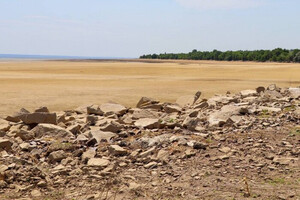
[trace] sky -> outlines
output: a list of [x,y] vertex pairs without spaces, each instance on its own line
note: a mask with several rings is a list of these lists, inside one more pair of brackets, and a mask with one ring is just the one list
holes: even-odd
[[300,48],[300,0],[295,0],[0,0],[0,54],[24,54],[47,55],[82,56],[113,57],[123,57],[134,58],[144,54],[171,52],[175,53],[191,51],[195,49],[203,51],[216,49],[221,50],[240,50],[271,49],[279,47],[289,49]]

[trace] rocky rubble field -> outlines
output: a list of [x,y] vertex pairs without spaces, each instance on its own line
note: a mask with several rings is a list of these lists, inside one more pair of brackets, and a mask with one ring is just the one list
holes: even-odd
[[174,103],[162,103],[154,99],[143,97],[134,109],[115,103],[107,103],[100,105],[85,105],[73,110],[54,113],[43,107],[39,108],[32,112],[22,108],[19,112],[0,120],[0,200],[12,199],[35,200],[46,199],[71,200],[114,199],[228,199],[300,199],[300,125],[300,88],[280,88],[274,85],[267,87],[259,87],[254,90],[244,90],[237,94],[217,95],[209,99],[202,99],[200,91],[194,95],[181,97]]

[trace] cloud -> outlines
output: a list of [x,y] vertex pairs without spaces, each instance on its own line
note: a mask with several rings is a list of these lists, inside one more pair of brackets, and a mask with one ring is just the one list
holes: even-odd
[[267,0],[175,0],[175,1],[184,6],[187,7],[199,9],[232,9],[247,8],[251,8],[260,6],[266,3]]

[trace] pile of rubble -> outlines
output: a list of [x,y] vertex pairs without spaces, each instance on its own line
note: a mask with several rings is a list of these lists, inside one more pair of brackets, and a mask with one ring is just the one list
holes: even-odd
[[0,199],[133,199],[199,199],[254,198],[265,199],[275,197],[281,199],[300,199],[300,127],[297,126],[300,120],[300,88],[280,88],[272,85],[266,88],[260,86],[255,90],[244,90],[237,94],[217,95],[209,99],[202,99],[200,91],[194,95],[181,97],[174,103],[162,103],[151,98],[143,97],[134,109],[115,103],[107,103],[100,105],[89,105],[62,112],[52,113],[44,106],[32,112],[22,108],[19,112],[0,120]]

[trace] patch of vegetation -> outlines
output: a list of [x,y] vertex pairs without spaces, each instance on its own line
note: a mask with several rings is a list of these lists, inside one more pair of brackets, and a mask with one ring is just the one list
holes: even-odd
[[291,50],[278,48],[271,50],[265,50],[243,51],[242,50],[236,51],[226,51],[224,52],[216,50],[210,51],[197,51],[195,48],[192,52],[186,53],[172,53],[156,54],[152,54],[140,56],[141,59],[170,59],[193,60],[207,60],[230,61],[249,61],[270,62],[268,61],[275,62],[300,62],[300,49],[295,49]]
[[267,110],[262,110],[259,115],[258,117],[261,118],[270,118],[272,116],[270,112]]
[[292,106],[289,106],[283,109],[283,112],[289,112],[295,110],[296,106],[294,105],[290,105]]
[[293,135],[300,136],[300,127],[293,127],[295,128],[291,129],[289,135]]
[[272,185],[279,185],[277,184],[285,185],[286,183],[285,179],[281,178],[274,178],[268,181],[268,183]]

